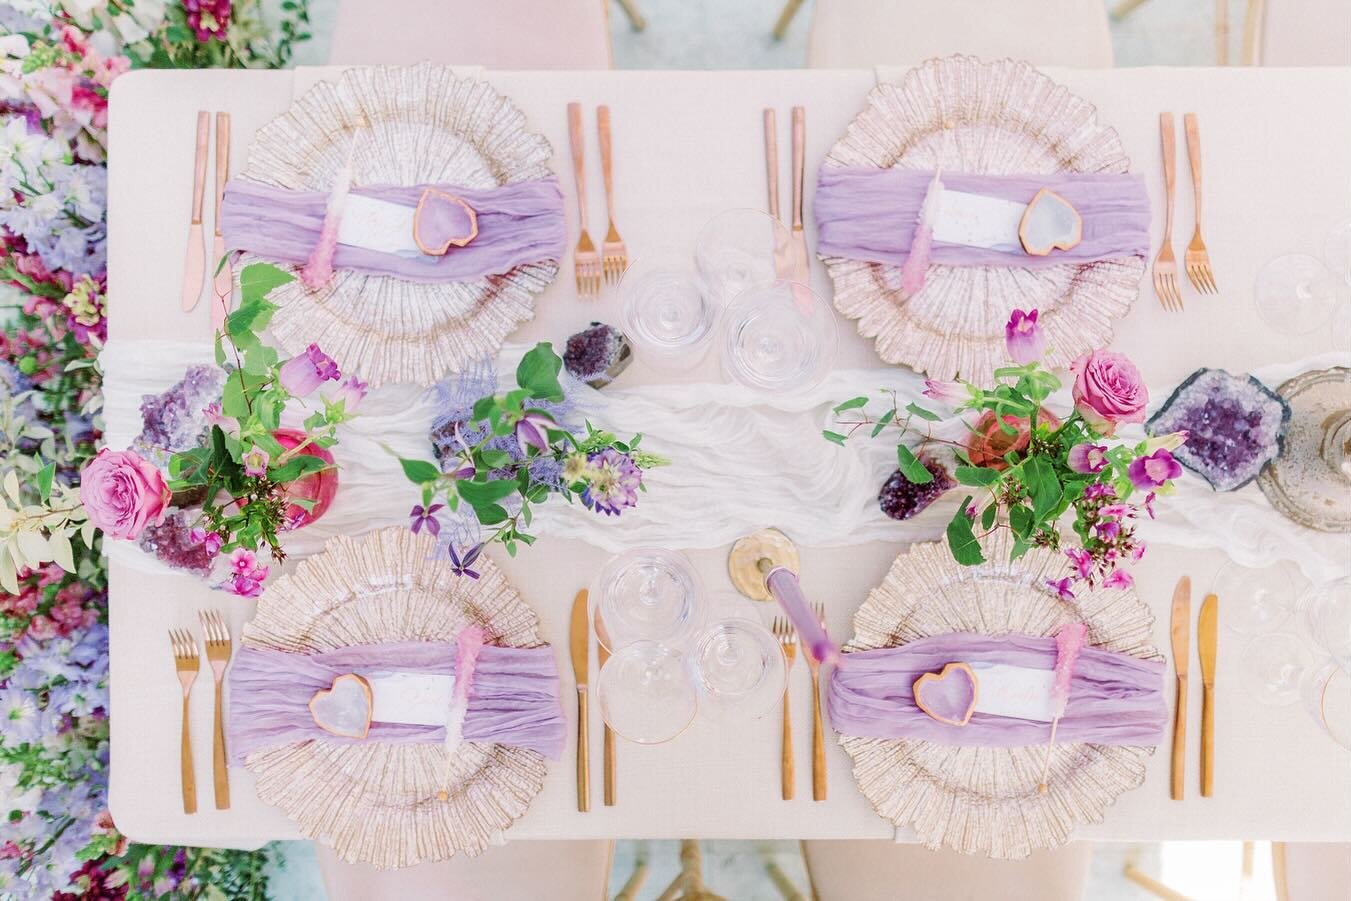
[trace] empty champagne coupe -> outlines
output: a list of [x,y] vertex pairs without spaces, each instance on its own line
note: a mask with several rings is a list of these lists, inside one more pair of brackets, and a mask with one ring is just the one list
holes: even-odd
[[830,371],[836,353],[838,337],[835,317],[829,303],[806,286],[788,281],[776,281],[750,287],[735,297],[722,313],[721,350],[724,371],[736,382],[757,390],[779,394],[805,391],[819,384]]
[[791,233],[781,221],[757,209],[734,209],[719,214],[709,221],[701,231],[696,242],[695,259],[705,292],[712,301],[722,306],[752,286],[771,282],[788,277],[792,270]]
[[696,640],[689,658],[690,670],[699,696],[701,713],[720,721],[758,718],[776,708],[783,694],[786,678],[786,666],[781,646],[773,634],[760,623],[747,618],[734,617],[717,621],[708,627]]
[[639,351],[640,360],[657,368],[688,368],[704,356],[710,344],[716,319],[716,305],[705,296],[695,269],[687,259],[672,254],[647,256],[636,259],[629,265],[620,282],[623,330]]
[[680,651],[656,641],[636,641],[612,654],[600,671],[598,694],[603,721],[619,736],[639,744],[657,744],[671,740],[683,732],[694,719],[698,704],[696,689],[690,680],[685,657]]
[[1289,254],[1270,260],[1258,271],[1255,287],[1254,299],[1261,317],[1273,330],[1286,335],[1304,335],[1326,326],[1337,303],[1343,282],[1320,258],[1306,254]]
[[703,622],[705,598],[700,580],[692,564],[683,554],[660,548],[637,548],[611,558],[596,577],[599,604],[607,634],[606,648],[616,654],[628,645],[640,641],[656,642],[673,649],[683,650],[698,631]]
[[1301,593],[1308,584],[1291,565],[1283,563],[1261,568],[1248,567],[1230,560],[1217,573],[1212,584],[1211,592],[1224,600],[1224,624],[1234,631],[1244,635],[1258,635],[1274,632],[1282,626],[1296,609]]

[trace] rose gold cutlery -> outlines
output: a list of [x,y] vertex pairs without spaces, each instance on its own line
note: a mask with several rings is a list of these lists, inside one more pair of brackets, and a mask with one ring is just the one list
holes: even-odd
[[785,657],[786,667],[786,678],[783,699],[781,768],[781,795],[783,800],[793,800],[795,793],[795,774],[789,694],[787,676],[791,671],[796,658],[797,635],[795,630],[785,617],[775,617],[772,623],[772,631],[779,642]]
[[577,803],[579,812],[589,812],[589,737],[588,714],[588,686],[590,623],[588,613],[588,591],[582,588],[577,594],[572,608],[570,626],[570,649],[578,697],[577,768]]
[[810,279],[810,267],[803,220],[803,194],[805,170],[805,109],[799,105],[792,109],[792,162],[793,170],[792,193],[792,242],[794,249],[794,267],[793,282],[808,286]]
[[628,265],[627,248],[616,228],[613,199],[613,191],[610,108],[606,105],[600,105],[597,110],[597,121],[602,167],[602,172],[606,198],[608,222],[607,233],[602,245],[602,266],[606,284],[617,284]]
[[[769,216],[778,221],[782,221],[779,199],[779,169],[776,116],[776,110],[767,107],[763,112],[764,122],[764,132]],[[775,228],[774,260],[776,277],[780,279],[792,279],[794,272],[794,250],[789,240],[785,239],[784,230]]]
[[[603,799],[605,806],[614,806],[616,799],[616,763],[615,734],[607,723],[603,730]],[[599,608],[594,613],[594,629],[597,639],[597,649],[598,669],[603,668],[610,657],[610,652],[607,648],[609,640]]]
[[1198,651],[1203,683],[1201,781],[1201,796],[1212,797],[1214,778],[1214,690],[1217,655],[1217,633],[1218,603],[1216,595],[1210,594],[1204,598],[1198,620]]
[[1171,615],[1170,633],[1176,676],[1176,695],[1171,767],[1171,797],[1175,800],[1182,800],[1184,796],[1188,677],[1190,645],[1190,578],[1184,575],[1178,582],[1174,592]]
[[[813,800],[822,801],[827,800],[827,776],[826,771],[819,671],[820,665],[812,653],[805,654],[811,675],[813,698]],[[812,605],[818,621],[824,626],[824,607],[819,601]]]
[[207,656],[213,675],[214,685],[213,770],[213,778],[216,809],[230,808],[230,800],[224,738],[222,692],[224,671],[231,655],[232,645],[229,630],[218,610],[199,611],[199,616],[204,632]]
[[170,630],[169,635],[177,674],[182,690],[182,701],[180,755],[180,774],[184,814],[196,813],[197,808],[196,789],[190,736],[189,701],[191,689],[200,669],[200,660],[195,638],[187,630]]
[[600,293],[602,273],[602,260],[588,232],[588,222],[584,167],[584,139],[582,129],[582,113],[580,103],[572,102],[567,107],[572,158],[578,201],[580,236],[574,252],[574,267],[578,294],[583,300],[597,299]]
[[207,111],[198,111],[194,167],[194,178],[190,222],[185,257],[181,297],[182,310],[189,311],[195,307],[201,294],[205,269],[205,241],[202,224],[202,219],[210,121]]
[[1172,112],[1162,112],[1160,116],[1160,128],[1166,196],[1166,209],[1165,230],[1161,246],[1153,264],[1152,275],[1155,292],[1161,304],[1168,311],[1182,311],[1182,301],[1177,284],[1177,265],[1172,246],[1176,172],[1174,119]]
[[1218,290],[1201,229],[1202,213],[1202,166],[1198,120],[1195,113],[1186,113],[1183,118],[1194,193],[1195,226],[1193,235],[1184,255],[1186,270],[1189,280],[1200,293],[1217,294]]
[[216,130],[214,230],[211,261],[213,274],[212,324],[215,331],[223,330],[226,317],[229,311],[233,285],[231,267],[227,259],[221,228],[222,201],[229,168],[230,113],[217,111],[215,115]]

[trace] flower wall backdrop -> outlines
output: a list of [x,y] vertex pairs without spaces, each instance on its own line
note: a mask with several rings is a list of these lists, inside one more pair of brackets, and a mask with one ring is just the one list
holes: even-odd
[[98,537],[78,504],[80,470],[101,449],[100,378],[94,359],[106,335],[106,168],[108,86],[133,67],[283,66],[297,43],[309,39],[306,0],[284,0],[278,19],[268,22],[259,0],[10,0],[0,5],[0,393],[0,822],[0,899],[265,898],[267,853],[130,845],[107,813],[108,711],[106,571]]

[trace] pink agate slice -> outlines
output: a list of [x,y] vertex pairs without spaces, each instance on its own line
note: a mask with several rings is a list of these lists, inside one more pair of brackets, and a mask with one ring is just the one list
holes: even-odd
[[935,720],[952,725],[965,725],[970,719],[975,707],[977,696],[977,682],[973,670],[966,663],[949,663],[938,673],[924,673],[913,683],[913,692],[916,704],[922,711]]
[[427,188],[423,192],[415,212],[413,225],[414,241],[423,253],[436,256],[444,255],[451,246],[465,246],[478,235],[477,214],[467,203],[455,195],[433,188]]

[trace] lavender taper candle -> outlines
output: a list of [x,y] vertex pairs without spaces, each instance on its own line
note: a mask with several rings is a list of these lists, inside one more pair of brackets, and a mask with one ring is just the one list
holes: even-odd
[[807,653],[814,659],[824,664],[840,664],[840,649],[831,639],[823,625],[813,612],[802,591],[797,575],[785,566],[773,567],[769,559],[763,558],[757,563],[761,568],[769,570],[766,576],[766,585],[769,591],[778,602],[794,626]]

